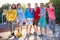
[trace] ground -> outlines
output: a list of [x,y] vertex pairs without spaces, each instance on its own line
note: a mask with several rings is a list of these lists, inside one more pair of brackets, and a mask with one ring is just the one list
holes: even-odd
[[[22,32],[23,36],[19,38],[15,38],[13,37],[8,39],[8,37],[10,34],[9,29],[7,24],[0,24],[0,36],[2,36],[2,38],[0,38],[0,40],[8,40],[6,39],[11,40],[24,40],[26,36],[26,26],[23,26],[23,31]],[[51,38],[52,32],[49,28],[47,24],[47,37],[44,37],[40,38],[39,36],[35,36],[33,35],[29,37],[26,38],[26,40],[60,40],[60,26],[56,25],[56,29],[55,30],[59,32],[59,34],[58,38]],[[15,26],[15,31],[14,31],[16,35],[17,30]],[[32,31],[31,31],[33,34],[34,30],[32,26]],[[39,26],[38,29],[38,35],[40,33],[39,30]]]

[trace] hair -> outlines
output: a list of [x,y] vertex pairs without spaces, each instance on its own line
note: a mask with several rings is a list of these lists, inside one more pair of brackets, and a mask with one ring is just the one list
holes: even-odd
[[[11,9],[12,9],[16,9],[16,4],[12,4]],[[14,8],[13,7],[14,5]]]
[[[40,3],[41,6],[45,6],[44,5],[44,3]],[[41,4],[42,4],[43,5],[41,5]]]
[[28,5],[31,5],[29,2]]
[[[52,3],[47,3],[50,4],[54,7],[54,4]],[[48,7],[49,7],[49,6],[48,5]]]
[[38,5],[38,3],[35,3],[35,5]]
[[20,5],[21,6],[20,2],[19,4],[18,2],[17,6]]

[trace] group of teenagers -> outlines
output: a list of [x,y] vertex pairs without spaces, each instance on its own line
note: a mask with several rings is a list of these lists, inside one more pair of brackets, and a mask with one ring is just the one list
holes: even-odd
[[[13,21],[14,23],[15,21],[17,26],[19,30],[19,31],[21,34],[22,36],[22,27],[24,23],[26,26],[26,32],[25,32],[27,36],[28,36],[32,35],[31,31],[33,30],[31,30],[33,25],[34,30],[34,34],[36,37],[36,35],[40,36],[38,37],[47,36],[47,31],[46,27],[47,29],[47,25],[46,20],[47,22],[46,17],[46,11],[48,13],[49,23],[49,27],[52,31],[53,35],[50,36],[53,37],[58,37],[59,32],[56,32],[55,28],[55,24],[56,20],[55,21],[56,18],[54,13],[55,11],[55,7],[54,9],[53,3],[49,3],[48,6],[49,7],[45,7],[44,3],[40,3],[40,7],[39,8],[38,3],[35,3],[35,8],[31,8],[31,4],[29,3],[28,2],[27,7],[23,13],[23,10],[21,8],[21,4],[19,2],[16,6],[16,4],[12,4],[8,11],[7,10],[6,18],[9,23],[10,33],[11,31],[11,36],[15,36],[14,31]],[[38,25],[40,28],[39,32],[40,31],[39,35],[38,33]],[[44,28],[44,35],[42,32],[42,28]]]

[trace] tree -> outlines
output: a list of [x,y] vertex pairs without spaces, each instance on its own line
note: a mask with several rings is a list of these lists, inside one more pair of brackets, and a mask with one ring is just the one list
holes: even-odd
[[4,9],[0,8],[0,23],[2,23],[2,14],[3,10]]
[[2,7],[3,9],[7,9],[8,10],[11,5],[12,4],[6,3],[8,4],[3,4]]

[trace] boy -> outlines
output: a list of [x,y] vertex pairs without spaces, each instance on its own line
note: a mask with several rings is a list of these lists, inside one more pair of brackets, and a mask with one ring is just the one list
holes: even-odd
[[[17,10],[17,26],[19,26],[19,28],[18,28],[21,34],[22,34],[22,25],[23,25],[23,21],[24,21],[24,13],[23,13],[23,10],[21,9],[21,4],[19,3],[17,4],[17,9],[16,10]],[[20,29],[19,28],[20,28]]]
[[34,18],[33,22],[34,30],[35,30],[34,35],[37,35],[38,25],[39,20],[40,16],[39,17],[40,13],[40,8],[39,8],[37,3],[35,3],[34,14]]
[[[49,27],[52,31],[53,33],[52,37],[58,37],[59,32],[56,32],[55,29],[55,20],[56,18],[54,13],[55,9],[53,5],[53,3],[50,3],[48,4],[49,8],[46,8],[47,12],[48,12],[49,22]],[[55,33],[56,33],[56,34],[55,35]]]
[[[46,11],[44,7],[44,4],[42,2],[40,5],[40,23],[39,21],[40,25],[40,32],[41,34],[38,36],[46,36]],[[44,34],[42,34],[42,28],[43,26],[44,28]]]
[[27,22],[27,26],[26,31],[28,36],[28,26],[30,26],[29,33],[30,36],[31,34],[31,30],[33,22],[34,13],[32,7],[31,9],[31,5],[32,4],[28,3],[28,8],[26,8],[25,13],[25,17]]

